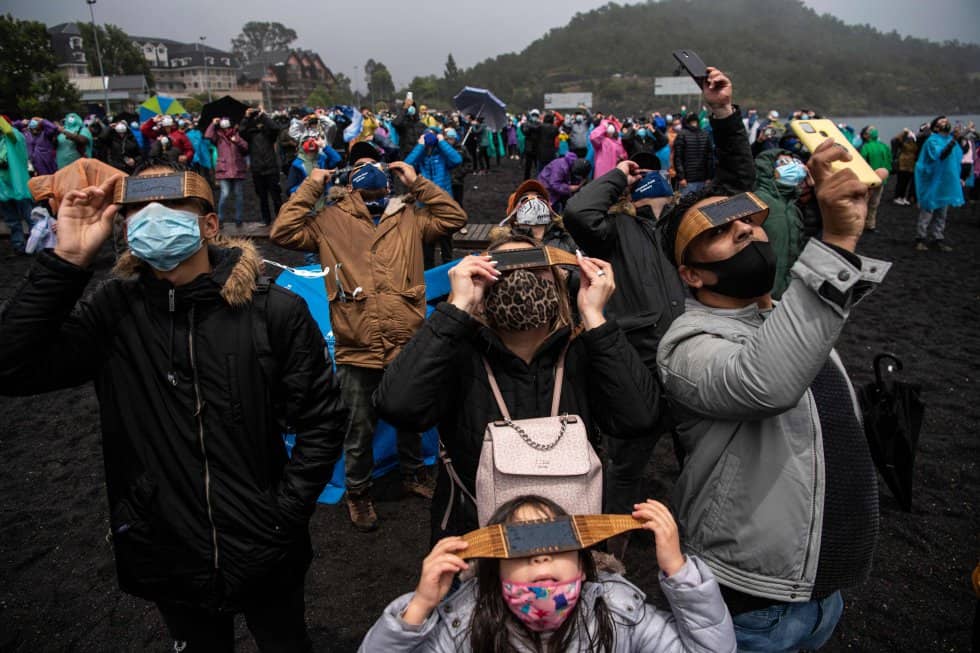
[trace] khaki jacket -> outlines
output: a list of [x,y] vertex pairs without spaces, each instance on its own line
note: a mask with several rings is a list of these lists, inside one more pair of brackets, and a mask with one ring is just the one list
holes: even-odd
[[345,188],[333,187],[329,193],[330,202],[313,216],[313,208],[323,191],[322,185],[308,178],[282,207],[272,228],[270,239],[280,246],[294,250],[318,252],[321,262],[330,272],[325,280],[335,341],[337,363],[379,369],[390,363],[421,325],[425,317],[425,290],[422,244],[453,233],[466,225],[466,215],[460,206],[435,184],[419,176],[407,195],[391,198],[377,227],[359,195],[348,193]]

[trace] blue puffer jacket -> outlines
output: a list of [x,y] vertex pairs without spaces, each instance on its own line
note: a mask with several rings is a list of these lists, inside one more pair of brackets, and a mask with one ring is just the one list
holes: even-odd
[[[288,171],[286,185],[290,196],[306,178],[307,174],[301,157],[297,156],[293,161]],[[329,145],[324,147],[319,156],[317,162],[317,168],[326,169],[333,169],[341,160],[341,156]]]
[[427,148],[421,144],[417,144],[403,161],[415,167],[419,174],[433,182],[448,193],[452,194],[452,182],[450,170],[463,162],[460,154],[454,150],[450,144],[444,140],[439,140],[435,148]]

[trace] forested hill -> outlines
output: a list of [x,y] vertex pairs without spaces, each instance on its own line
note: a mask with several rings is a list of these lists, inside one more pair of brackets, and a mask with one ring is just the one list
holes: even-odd
[[[665,0],[624,7],[613,3],[587,13],[576,14],[566,27],[553,29],[518,54],[504,54],[461,72],[458,78],[468,84],[490,88],[514,109],[541,106],[544,92],[592,91],[596,96],[596,106],[608,111],[625,112],[671,107],[677,101],[653,96],[653,77],[673,75],[678,67],[670,52],[683,48],[696,51],[708,65],[716,66],[731,74],[736,86],[736,101],[744,107],[790,109],[804,106],[831,115],[977,112],[980,108],[980,45],[944,44],[879,31],[869,26],[848,25],[829,15],[819,15],[796,0]],[[888,3],[882,3],[882,11],[889,11]]]

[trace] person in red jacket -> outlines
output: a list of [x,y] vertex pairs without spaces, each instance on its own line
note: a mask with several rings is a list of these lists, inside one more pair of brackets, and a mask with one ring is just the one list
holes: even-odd
[[181,152],[178,158],[178,162],[188,166],[194,157],[194,148],[184,133],[178,129],[173,116],[167,115],[157,115],[142,123],[140,131],[147,143],[147,148],[162,135],[168,137],[173,148]]

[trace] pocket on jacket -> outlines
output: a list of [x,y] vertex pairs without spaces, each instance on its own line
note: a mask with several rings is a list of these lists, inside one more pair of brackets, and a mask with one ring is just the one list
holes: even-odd
[[[729,451],[725,456],[720,472],[717,477],[708,481],[708,485],[716,488],[713,494],[700,530],[703,543],[721,539],[727,539],[723,533],[719,532],[725,514],[730,512],[731,493],[736,481],[740,467],[740,458]],[[732,530],[730,523],[728,531]]]
[[362,301],[350,301],[346,302],[336,301],[330,303],[330,312],[335,341],[337,346],[364,347],[368,345],[371,336],[367,327],[366,302]]

